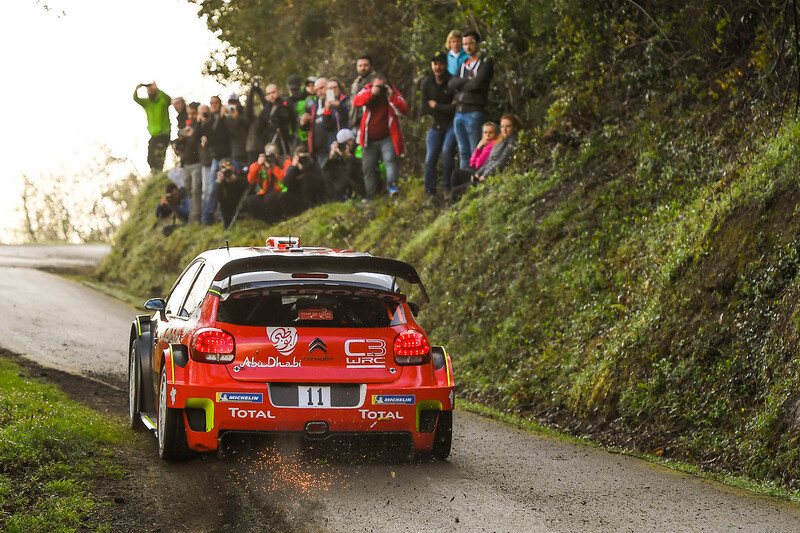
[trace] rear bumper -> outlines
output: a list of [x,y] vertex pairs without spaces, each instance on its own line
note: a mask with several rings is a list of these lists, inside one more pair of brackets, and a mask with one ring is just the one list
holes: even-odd
[[336,434],[383,433],[406,433],[411,435],[416,450],[422,451],[431,450],[439,412],[453,409],[454,386],[401,388],[394,384],[362,385],[362,394],[357,406],[342,408],[322,408],[276,407],[271,401],[269,384],[234,382],[221,387],[179,383],[171,383],[168,389],[169,407],[183,409],[189,448],[199,451],[217,450],[220,436],[228,432],[258,432],[301,433],[313,438],[322,438]]

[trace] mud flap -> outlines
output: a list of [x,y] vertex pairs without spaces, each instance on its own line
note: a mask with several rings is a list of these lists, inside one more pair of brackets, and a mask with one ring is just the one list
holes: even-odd
[[136,335],[136,355],[140,371],[141,383],[141,389],[140,412],[155,412],[156,407],[155,396],[155,391],[151,382],[152,370],[152,360],[151,353],[153,342],[151,324],[151,317],[148,315],[140,315],[136,317],[134,334]]

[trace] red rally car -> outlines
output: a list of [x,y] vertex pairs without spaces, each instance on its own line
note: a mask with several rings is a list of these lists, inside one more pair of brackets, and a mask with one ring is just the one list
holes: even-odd
[[157,434],[159,455],[165,460],[181,459],[191,451],[216,451],[226,433],[299,433],[310,439],[324,439],[332,435],[381,433],[411,436],[414,450],[445,460],[451,452],[454,381],[450,357],[442,346],[432,346],[414,317],[420,307],[406,300],[405,288],[417,287],[427,302],[427,295],[415,268],[404,262],[346,250],[299,246],[297,238],[269,238],[265,247],[225,248],[203,252],[186,267],[166,297],[148,300],[144,306],[155,314],[137,316],[131,328],[129,359],[129,410],[131,427],[152,429]]

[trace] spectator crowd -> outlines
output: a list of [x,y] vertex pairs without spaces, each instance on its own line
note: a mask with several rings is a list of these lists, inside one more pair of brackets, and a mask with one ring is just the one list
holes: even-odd
[[[163,171],[168,145],[172,147],[180,162],[156,209],[157,218],[173,217],[192,224],[211,224],[220,220],[228,228],[242,215],[273,223],[325,202],[359,198],[370,200],[381,194],[398,195],[398,160],[405,150],[400,117],[408,114],[408,102],[387,76],[373,70],[371,57],[361,56],[356,61],[356,75],[348,93],[340,81],[333,78],[288,76],[285,93],[274,83],[263,84],[256,76],[245,99],[233,92],[225,101],[213,95],[207,104],[186,101],[183,97],[171,98],[153,82],[138,84],[133,97],[146,111],[149,139],[147,160],[153,173]],[[420,87],[420,113],[433,117],[426,135],[424,182],[426,203],[456,202],[468,187],[478,185],[505,167],[515,152],[521,121],[514,113],[501,116],[498,124],[488,119],[486,109],[495,63],[480,51],[481,36],[475,30],[453,31],[447,37],[444,50],[430,56],[430,71]],[[172,139],[169,106],[177,113],[177,135]],[[140,96],[140,88],[146,88],[146,96]]]

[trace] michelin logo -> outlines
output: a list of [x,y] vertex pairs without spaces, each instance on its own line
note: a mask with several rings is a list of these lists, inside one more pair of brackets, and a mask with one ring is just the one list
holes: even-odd
[[263,403],[263,393],[243,393],[219,392],[216,395],[216,401],[222,403]]
[[415,405],[415,395],[372,395],[372,405]]

